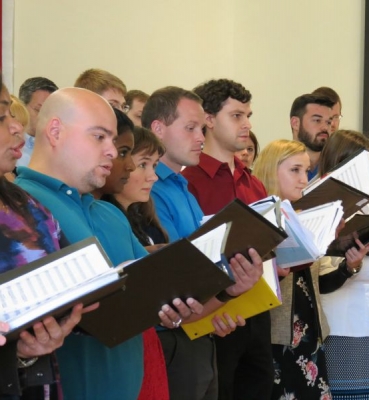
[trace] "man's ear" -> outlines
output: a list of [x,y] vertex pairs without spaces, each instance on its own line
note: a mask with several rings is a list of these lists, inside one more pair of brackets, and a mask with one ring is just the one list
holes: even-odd
[[48,140],[52,147],[55,147],[60,139],[61,132],[62,128],[62,124],[59,118],[55,117],[54,117],[47,123],[45,131],[46,132],[46,136]]
[[205,113],[205,123],[207,128],[212,129],[213,129],[214,126],[215,116],[212,114]]
[[151,124],[151,129],[154,134],[160,139],[162,140],[163,138],[163,133],[164,129],[163,122],[162,122],[158,120],[154,120]]
[[297,135],[299,131],[300,127],[300,122],[301,124],[300,118],[296,116],[292,116],[290,120],[290,123],[293,135],[293,139],[296,140],[297,140]]

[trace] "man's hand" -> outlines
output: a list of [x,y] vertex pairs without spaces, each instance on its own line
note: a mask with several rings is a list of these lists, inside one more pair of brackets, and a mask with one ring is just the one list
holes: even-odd
[[[234,331],[237,327],[238,326],[245,326],[246,324],[246,320],[242,317],[238,315],[237,316],[237,321],[235,322],[228,313],[224,313],[222,318],[221,316],[217,315],[212,319],[212,323],[215,329],[216,330],[212,333],[217,335],[218,336],[223,337],[229,334]],[[225,322],[223,321],[223,317],[227,321]]]
[[236,297],[245,292],[251,289],[261,277],[263,273],[263,264],[261,258],[255,249],[250,249],[249,252],[252,262],[249,262],[244,256],[240,254],[236,254],[235,257],[230,260],[230,266],[234,276],[236,283],[226,289],[227,293],[231,296]]
[[47,317],[44,320],[33,325],[34,336],[26,330],[22,332],[17,343],[17,355],[22,358],[29,358],[49,354],[63,345],[64,339],[80,321],[83,313],[91,311],[98,307],[98,303],[95,304],[84,309],[82,304],[79,304],[73,307],[71,314],[59,321],[52,317]]
[[170,329],[179,327],[182,322],[184,322],[190,318],[192,314],[201,314],[203,311],[203,305],[194,299],[189,297],[184,303],[181,299],[177,298],[173,300],[173,304],[174,308],[167,304],[163,305],[161,310],[159,312],[159,316],[161,320],[161,324],[166,327]]

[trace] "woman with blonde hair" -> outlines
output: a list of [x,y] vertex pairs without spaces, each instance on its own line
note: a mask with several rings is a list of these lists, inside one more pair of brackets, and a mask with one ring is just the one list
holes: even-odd
[[25,105],[20,99],[13,95],[10,95],[11,101],[10,111],[13,116],[23,127],[23,134],[27,129],[29,124],[30,118],[29,112],[28,111]]
[[[326,293],[337,289],[346,281],[349,276],[346,269],[352,270],[359,265],[366,252],[365,246],[358,242],[360,249],[352,248],[346,254],[346,258],[345,270],[338,269],[326,275],[323,280],[319,278],[319,268],[324,263],[331,263],[331,257],[325,257],[312,265],[307,265],[303,268],[293,269],[291,273],[284,268],[280,283],[283,305],[271,311],[273,356],[275,372],[275,376],[272,399],[327,400],[332,398],[328,381],[324,349],[322,344],[329,331],[328,325],[320,305],[319,289],[323,289]],[[262,181],[269,195],[277,195],[283,200],[295,201],[301,197],[302,193],[308,182],[307,173],[310,167],[310,162],[305,145],[297,141],[277,140],[265,147],[255,164],[254,175]]]

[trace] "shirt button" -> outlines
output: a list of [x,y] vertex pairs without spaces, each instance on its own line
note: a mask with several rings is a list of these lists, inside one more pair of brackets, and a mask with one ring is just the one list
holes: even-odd
[[9,386],[9,388],[13,386],[12,382],[11,384],[10,382],[7,386],[8,388]]
[[36,374],[38,377],[42,377],[43,375],[44,374],[40,372]]
[[70,189],[66,191],[67,196],[68,195],[71,195],[72,193],[72,189],[71,191]]

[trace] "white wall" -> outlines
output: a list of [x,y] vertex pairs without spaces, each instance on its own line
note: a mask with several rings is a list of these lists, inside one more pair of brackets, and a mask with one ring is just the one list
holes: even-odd
[[311,91],[321,85],[331,86],[340,94],[344,104],[342,126],[361,130],[362,110],[364,11],[365,0],[160,0],[154,2],[150,0],[17,0],[15,4],[14,37],[14,83],[15,93],[26,78],[33,76],[45,76],[53,80],[60,86],[71,86],[79,73],[88,68],[96,67],[106,69],[122,78],[129,89],[137,88],[150,92],[165,85],[176,85],[190,88],[207,79],[225,77],[242,82],[253,94],[253,127],[262,145],[281,137],[290,138],[288,113],[292,102],[298,95]]

